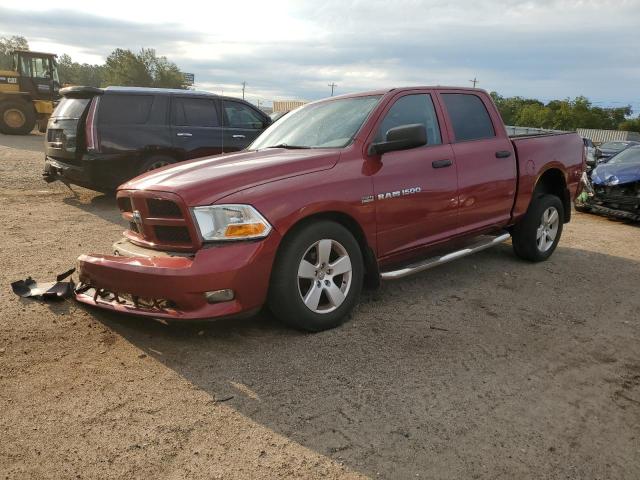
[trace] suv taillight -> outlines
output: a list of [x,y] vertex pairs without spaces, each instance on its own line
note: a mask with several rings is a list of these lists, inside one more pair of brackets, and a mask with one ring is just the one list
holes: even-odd
[[99,97],[97,96],[92,99],[88,113],[86,119],[85,129],[86,137],[86,147],[87,151],[98,151],[98,142],[97,131],[95,123],[95,116],[97,108],[99,101]]

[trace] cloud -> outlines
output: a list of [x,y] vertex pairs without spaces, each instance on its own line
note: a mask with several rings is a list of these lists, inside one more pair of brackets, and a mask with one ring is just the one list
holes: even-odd
[[115,47],[133,48],[152,47],[175,62],[185,71],[194,72],[199,86],[238,94],[241,81],[247,81],[249,94],[269,98],[321,98],[329,93],[328,83],[338,83],[338,93],[403,85],[430,84],[470,85],[468,80],[477,76],[481,87],[508,95],[530,96],[545,99],[584,95],[605,103],[637,100],[636,86],[640,78],[637,20],[640,16],[640,0],[539,0],[535,1],[499,0],[493,2],[424,0],[373,1],[325,0],[321,2],[280,2],[267,9],[261,4],[244,3],[243,15],[220,14],[218,6],[198,6],[199,19],[189,12],[167,12],[166,17],[156,12],[153,23],[99,17],[90,13],[50,11],[26,12],[5,8],[0,9],[0,29],[64,45],[80,45],[89,53],[105,56]]

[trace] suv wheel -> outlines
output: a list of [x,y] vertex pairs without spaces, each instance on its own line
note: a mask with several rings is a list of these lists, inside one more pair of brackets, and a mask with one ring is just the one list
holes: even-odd
[[163,155],[153,155],[145,160],[140,168],[138,173],[141,174],[175,163],[175,159],[169,156]]
[[563,228],[564,208],[562,202],[557,196],[548,194],[537,197],[533,200],[522,220],[514,228],[512,234],[513,249],[518,257],[535,262],[543,261],[550,257],[556,248],[561,236]]
[[350,232],[342,225],[329,221],[319,221],[293,233],[284,240],[274,266],[269,293],[269,305],[275,316],[285,323],[297,329],[315,332],[333,328],[343,323],[357,302],[363,284],[364,266],[362,256],[358,243]]
[[20,101],[9,100],[0,104],[0,131],[5,134],[20,135],[24,135],[28,134],[33,130],[36,123],[36,114],[31,104]]

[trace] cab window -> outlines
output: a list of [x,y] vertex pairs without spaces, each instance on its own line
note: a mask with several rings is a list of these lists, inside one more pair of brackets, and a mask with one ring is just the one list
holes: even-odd
[[467,141],[490,138],[495,136],[495,131],[489,114],[483,102],[477,95],[469,94],[442,94],[443,99],[453,128],[456,142],[460,142]]
[[385,140],[387,132],[391,129],[399,126],[413,124],[423,124],[427,133],[427,140],[429,145],[436,145],[442,143],[441,136],[436,114],[430,94],[413,94],[404,96],[397,100],[386,114],[379,127],[374,142],[380,142]]

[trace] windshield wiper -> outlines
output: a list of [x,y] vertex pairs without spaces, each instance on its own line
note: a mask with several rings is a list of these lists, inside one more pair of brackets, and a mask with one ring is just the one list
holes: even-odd
[[308,149],[313,148],[308,146],[293,145],[289,145],[285,143],[280,143],[282,144],[273,145],[265,148],[275,148],[294,149]]

